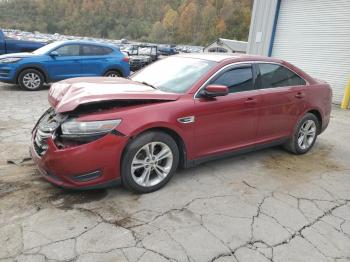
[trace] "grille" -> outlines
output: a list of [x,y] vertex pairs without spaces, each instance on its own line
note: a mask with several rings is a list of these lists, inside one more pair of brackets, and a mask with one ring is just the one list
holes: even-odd
[[144,60],[136,58],[132,58],[132,60],[131,58],[129,62],[130,64],[130,68],[133,70],[138,70],[142,68],[146,65],[148,64],[148,62]]
[[8,69],[0,69],[0,76],[3,77],[8,77],[10,72],[10,70]]
[[34,132],[35,132],[34,141],[34,148],[39,155],[44,155],[48,148],[47,140],[48,138],[53,136],[56,130],[60,125],[62,122],[64,118],[62,115],[58,114],[55,113],[53,109],[49,109],[41,118],[38,123]]

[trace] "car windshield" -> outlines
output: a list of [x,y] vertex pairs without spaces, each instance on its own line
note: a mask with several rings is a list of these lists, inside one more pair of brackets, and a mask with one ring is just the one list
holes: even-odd
[[33,54],[40,55],[46,54],[51,51],[53,50],[62,44],[62,42],[55,42],[50,44],[49,44],[42,47],[34,51]]
[[177,57],[171,57],[159,61],[147,67],[130,78],[134,81],[146,83],[153,86],[158,89],[168,92],[177,93],[184,93],[190,89],[193,84],[197,81],[206,73],[212,68],[216,65],[216,62],[193,58]]

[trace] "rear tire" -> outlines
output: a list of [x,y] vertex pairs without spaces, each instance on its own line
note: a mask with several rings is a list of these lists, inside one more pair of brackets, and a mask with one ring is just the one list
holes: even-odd
[[107,71],[104,76],[107,77],[122,77],[122,75],[119,71],[115,70],[109,70],[111,71]]
[[153,192],[161,188],[167,184],[175,173],[179,163],[179,149],[174,139],[169,135],[165,133],[157,131],[149,131],[137,137],[128,144],[125,150],[121,165],[121,176],[123,185],[130,190],[139,193],[148,193]]
[[44,83],[44,78],[43,74],[39,71],[35,69],[26,69],[21,72],[18,77],[18,83],[20,86],[22,88],[29,91],[35,91],[39,90],[43,87]]
[[316,141],[318,133],[320,128],[318,119],[315,115],[311,113],[307,113],[301,118],[294,129],[293,136],[284,146],[285,149],[290,152],[297,155],[304,154],[310,151]]

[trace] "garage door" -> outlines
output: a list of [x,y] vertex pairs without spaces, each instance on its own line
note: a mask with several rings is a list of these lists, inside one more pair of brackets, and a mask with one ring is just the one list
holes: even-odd
[[272,52],[272,56],[284,59],[303,69],[315,78],[323,79],[330,83],[333,89],[333,98],[334,102],[339,104],[341,102],[346,84],[350,74],[350,0],[282,0],[276,30],[275,39]]

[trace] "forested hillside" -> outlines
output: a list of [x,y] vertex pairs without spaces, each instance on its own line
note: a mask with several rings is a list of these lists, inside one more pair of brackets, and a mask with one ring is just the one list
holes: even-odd
[[145,41],[152,41],[160,43],[172,43],[205,44],[218,37],[222,37],[241,40],[246,40],[248,36],[252,0],[10,0],[0,2],[0,27],[42,32],[118,39],[123,38]]

